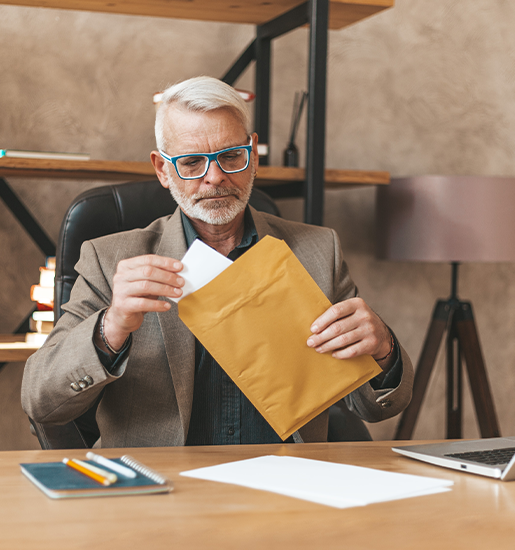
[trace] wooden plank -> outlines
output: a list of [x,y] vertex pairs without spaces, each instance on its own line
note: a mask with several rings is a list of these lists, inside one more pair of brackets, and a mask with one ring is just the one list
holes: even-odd
[[370,1],[356,0],[333,0],[330,2],[329,25],[329,29],[336,30],[346,27],[373,15],[383,10],[394,6],[394,0],[374,0]]
[[25,342],[25,334],[0,334],[0,344],[3,343],[14,343]]
[[[389,172],[381,171],[345,170],[325,169],[325,184],[326,188],[335,188],[353,185],[382,185],[389,184],[390,180]],[[289,183],[294,183],[303,184],[305,177],[305,170],[301,168],[266,166],[260,166],[258,170],[255,182],[256,187],[264,187]]]
[[92,160],[86,161],[27,159],[20,159],[4,157],[0,161],[0,177],[23,177],[30,178],[108,180],[139,180],[152,179],[156,177],[154,169],[150,162]]
[[[222,22],[240,23],[258,25],[262,24],[288,11],[303,2],[303,0],[274,0],[267,2],[258,2],[254,0],[122,0],[115,2],[108,0],[2,0],[1,4],[89,11],[111,13]],[[347,26],[386,8],[393,6],[395,0],[330,0],[330,29],[337,29]]]
[[[82,161],[47,160],[37,159],[12,159],[6,157],[0,160],[0,177],[20,177],[33,178],[98,180],[119,181],[148,180],[156,178],[155,172],[151,163],[147,162],[102,161],[98,160]],[[331,188],[357,184],[374,185],[389,184],[389,172],[379,171],[346,170],[326,169],[326,187]],[[298,168],[274,166],[260,166],[258,172],[255,183],[256,187],[264,187],[289,183],[297,183],[301,185],[305,178],[305,172],[303,168]]]
[[0,334],[0,363],[7,362],[25,362],[40,346],[38,345],[25,343],[25,334],[17,335]]
[[349,185],[386,185],[390,183],[390,174],[386,171],[345,170],[325,169],[325,184],[326,188],[336,188]]

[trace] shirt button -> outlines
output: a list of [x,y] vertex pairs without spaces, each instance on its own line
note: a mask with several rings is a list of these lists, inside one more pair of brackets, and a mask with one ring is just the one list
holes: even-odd
[[233,434],[234,436],[235,431],[233,427],[230,427],[228,430],[228,434],[232,436]]

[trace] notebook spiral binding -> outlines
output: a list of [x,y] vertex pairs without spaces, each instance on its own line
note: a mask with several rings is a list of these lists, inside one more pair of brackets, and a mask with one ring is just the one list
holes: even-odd
[[159,484],[165,484],[169,483],[169,480],[160,474],[148,467],[144,465],[132,457],[128,455],[123,455],[120,460],[125,464],[133,469],[138,472]]

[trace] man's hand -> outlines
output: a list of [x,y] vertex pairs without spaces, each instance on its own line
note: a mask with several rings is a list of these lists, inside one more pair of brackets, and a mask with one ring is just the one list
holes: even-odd
[[392,338],[389,330],[379,317],[373,312],[361,298],[353,298],[333,305],[312,324],[311,329],[312,333],[307,342],[308,346],[314,348],[320,353],[331,352],[333,357],[340,359],[347,359],[367,354],[378,360],[388,355],[391,349]]
[[120,261],[113,279],[113,292],[112,301],[104,320],[104,333],[110,345],[115,349],[120,349],[128,336],[140,327],[146,312],[155,311],[160,312],[169,310],[171,306],[168,301],[158,300],[160,296],[177,298],[183,294],[181,288],[184,284],[184,280],[178,273],[184,268],[180,261],[170,258],[154,255],[144,255]]

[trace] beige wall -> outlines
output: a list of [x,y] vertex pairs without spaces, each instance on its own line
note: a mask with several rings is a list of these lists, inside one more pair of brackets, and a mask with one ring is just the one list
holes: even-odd
[[[515,34],[515,4],[506,0],[397,0],[395,8],[345,30],[330,32],[328,84],[327,167],[388,170],[395,176],[422,174],[468,174],[515,175]],[[0,147],[89,152],[95,159],[146,160],[153,145],[153,117],[152,94],[174,81],[199,74],[221,76],[254,35],[253,27],[42,9],[0,6]],[[327,191],[325,224],[337,230],[360,293],[391,325],[415,361],[418,356],[435,299],[448,295],[450,271],[446,264],[422,265],[376,261],[373,254],[374,188]],[[473,303],[503,434],[515,435],[514,368],[515,358],[515,267],[510,264],[469,264],[461,268],[460,295]],[[27,289],[38,280],[38,268],[45,260],[4,205],[0,202],[0,255],[3,259],[0,276],[0,332],[11,332],[31,309]],[[306,88],[307,30],[296,30],[274,43],[271,154],[273,163],[279,164],[286,140],[294,91]],[[86,188],[103,182],[9,180],[52,238],[56,240],[61,219],[71,199]],[[19,405],[20,364],[8,364],[0,374],[0,449],[35,447]],[[440,356],[414,436],[421,438],[444,437],[444,365]],[[283,200],[280,204],[284,217],[302,219],[302,200]],[[465,437],[478,435],[474,414],[467,392]],[[397,419],[372,427],[375,438],[392,438]],[[251,71],[237,83],[242,88],[253,88]]]

